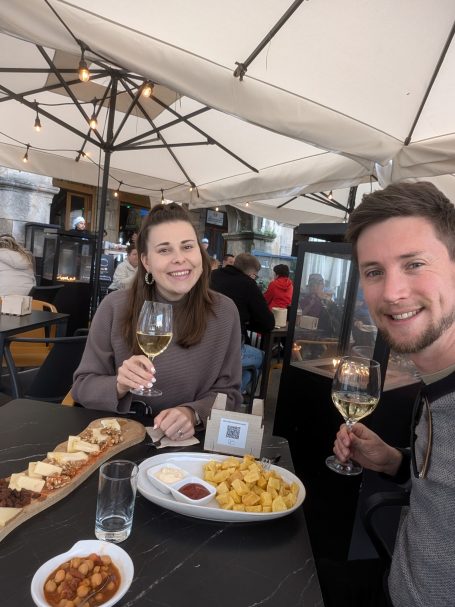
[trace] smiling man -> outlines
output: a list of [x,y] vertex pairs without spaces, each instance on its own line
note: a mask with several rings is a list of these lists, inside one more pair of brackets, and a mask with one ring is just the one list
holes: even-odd
[[399,450],[387,444],[378,436],[361,423],[356,424],[350,433],[343,425],[335,440],[334,453],[342,462],[351,457],[367,468],[390,475],[401,481],[410,476],[412,483],[410,508],[399,528],[388,583],[389,603],[396,607],[450,606],[454,604],[455,588],[455,450],[453,438],[455,411],[455,207],[432,183],[395,184],[366,196],[350,218],[346,237],[352,242],[360,273],[361,284],[370,313],[385,339],[395,351],[408,354],[422,375],[421,406],[416,416],[416,440],[409,450]]

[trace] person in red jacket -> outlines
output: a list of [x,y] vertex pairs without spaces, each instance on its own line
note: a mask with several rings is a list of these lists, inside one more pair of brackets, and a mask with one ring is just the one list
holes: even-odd
[[293,284],[289,277],[289,267],[284,264],[278,264],[273,268],[276,278],[270,282],[264,296],[267,303],[270,309],[274,307],[283,308],[288,308],[291,304],[293,292]]

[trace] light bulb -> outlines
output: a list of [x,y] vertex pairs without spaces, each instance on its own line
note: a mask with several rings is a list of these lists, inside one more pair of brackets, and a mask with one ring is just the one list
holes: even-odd
[[40,131],[42,127],[38,114],[35,119],[34,128],[37,132],[41,132]]
[[331,200],[333,199],[333,194],[331,189],[328,195],[328,199]]
[[149,82],[145,82],[142,88],[141,95],[146,98],[150,98],[153,92],[153,84]]
[[95,130],[97,127],[97,121],[96,116],[94,113],[90,119],[89,124],[89,125],[92,130]]
[[78,73],[80,81],[85,82],[86,82],[90,80],[90,72],[84,57],[84,50],[82,50],[81,58],[79,64]]
[[28,161],[28,156],[29,144],[27,144],[26,149],[26,151],[22,159],[23,163],[27,163]]

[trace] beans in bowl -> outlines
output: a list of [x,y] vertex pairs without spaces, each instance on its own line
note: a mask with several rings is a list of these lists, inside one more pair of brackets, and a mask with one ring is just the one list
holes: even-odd
[[77,607],[81,605],[85,607],[98,607],[114,596],[120,585],[120,573],[109,556],[102,556],[93,553],[86,557],[75,557],[65,562],[49,575],[44,585],[44,595],[46,600],[51,607]]

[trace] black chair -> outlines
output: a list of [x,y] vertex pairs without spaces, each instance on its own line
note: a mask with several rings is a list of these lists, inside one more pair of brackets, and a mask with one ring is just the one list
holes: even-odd
[[259,370],[254,366],[245,366],[247,367],[242,367],[242,371],[250,371],[252,375],[252,378],[248,386],[247,393],[243,395],[244,399],[243,403],[248,405],[248,412],[251,412],[253,402],[261,374],[261,370]]
[[409,505],[410,493],[410,489],[401,487],[393,491],[381,491],[371,494],[365,501],[364,507],[361,513],[362,521],[369,538],[380,558],[385,564],[387,569],[389,569],[392,557],[396,535],[402,508]]
[[38,286],[32,287],[29,295],[38,300],[50,303],[54,303],[54,300],[57,294],[65,285],[60,284],[58,285],[42,286]]
[[[33,339],[21,338],[9,338],[5,344],[4,355],[10,375],[9,377],[11,394],[15,398],[26,398],[61,403],[71,388],[73,381],[73,374],[80,362],[86,343],[87,335],[80,336]],[[39,368],[18,372],[9,346],[15,342],[28,342],[53,344],[47,357]]]

